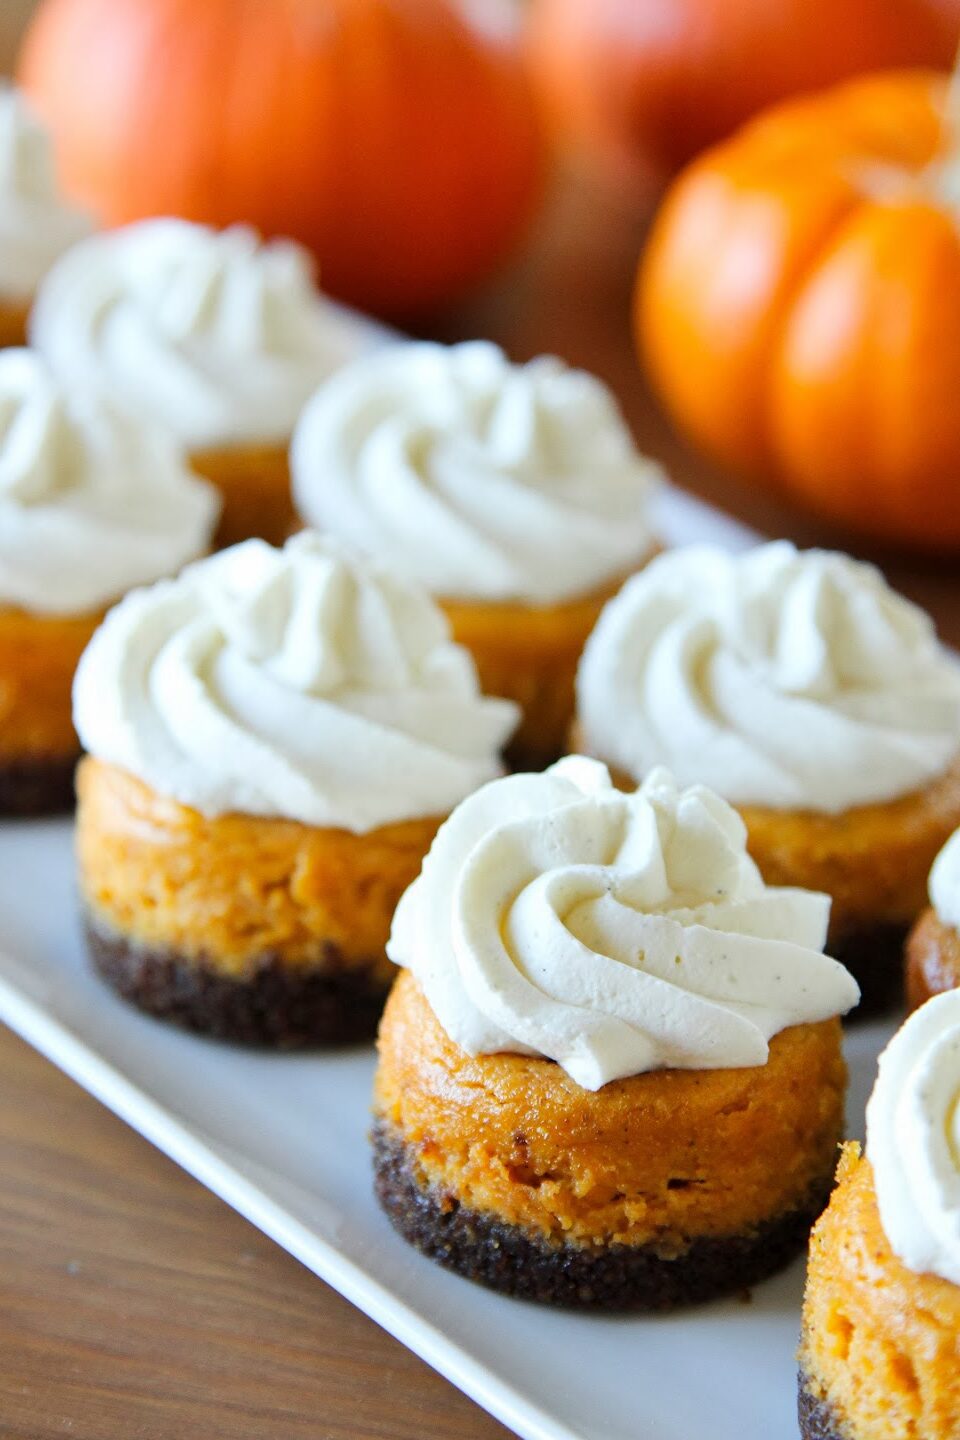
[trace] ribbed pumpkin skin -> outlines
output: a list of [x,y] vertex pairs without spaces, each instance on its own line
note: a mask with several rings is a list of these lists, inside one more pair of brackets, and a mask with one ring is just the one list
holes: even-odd
[[633,178],[671,174],[705,148],[724,138],[759,111],[790,96],[832,85],[856,75],[891,67],[928,66],[950,68],[960,39],[960,0],[530,0],[530,48],[535,72],[557,128],[573,143],[603,161],[607,168]]
[[243,219],[267,234],[293,235],[319,255],[326,289],[379,314],[402,315],[435,308],[486,277],[514,246],[539,197],[543,168],[542,136],[516,33],[507,27],[480,29],[447,0],[44,0],[25,41],[18,78],[54,131],[64,185],[111,225],[165,212],[218,225]]
[[689,167],[667,195],[641,263],[635,309],[638,343],[651,381],[680,430],[725,466],[787,492],[821,515],[870,537],[933,550],[960,549],[960,227],[934,170],[944,143],[945,78],[931,72],[897,72],[849,83],[816,97],[779,106]]

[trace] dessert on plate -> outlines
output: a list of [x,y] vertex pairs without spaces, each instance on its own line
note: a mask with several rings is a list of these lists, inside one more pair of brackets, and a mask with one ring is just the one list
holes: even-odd
[[89,218],[66,201],[58,189],[50,139],[17,90],[0,82],[0,346],[19,346],[25,344],[28,313],[39,283],[61,253],[89,233],[92,227]]
[[884,1052],[868,1109],[866,1156],[853,1143],[845,1147],[835,1192],[811,1239],[800,1357],[800,1415],[803,1440],[955,1440],[960,1433],[960,1169],[956,1122],[960,1103],[960,991],[950,991],[931,1000],[909,1018]]
[[262,244],[253,231],[237,226],[223,232],[165,217],[94,236],[71,250],[55,266],[40,289],[30,323],[31,341],[70,384],[113,396],[135,411],[167,426],[189,454],[192,466],[220,489],[225,503],[217,542],[223,546],[255,535],[281,544],[292,524],[287,450],[294,424],[305,401],[325,376],[373,343],[374,329],[337,311],[315,288],[310,258],[302,248],[284,239]]
[[360,358],[319,389],[297,426],[291,453],[295,504],[304,520],[379,556],[428,588],[446,611],[456,639],[473,653],[485,690],[517,700],[524,716],[509,757],[517,767],[539,768],[563,753],[573,706],[573,683],[578,656],[604,602],[655,550],[649,504],[658,468],[639,454],[611,394],[599,380],[550,356],[515,366],[490,342],[469,342],[449,347],[431,343],[409,344]]
[[403,1237],[444,1266],[514,1296],[574,1307],[660,1310],[741,1290],[779,1269],[800,1250],[829,1193],[842,1124],[846,1077],[838,1016],[857,1002],[857,987],[844,968],[822,953],[830,902],[824,895],[767,887],[746,851],[744,824],[727,804],[702,786],[682,790],[664,769],[655,770],[635,794],[616,789],[604,765],[570,756],[541,774],[500,778],[466,799],[440,829],[421,872],[398,906],[387,953],[402,968],[381,1021],[375,1095],[375,1183],[381,1204]]
[[958,829],[937,857],[930,873],[929,888],[930,905],[920,916],[908,937],[905,955],[905,987],[908,1007],[913,1011],[934,995],[960,986],[960,829]]
[[306,532],[279,550],[253,540],[188,567],[179,578],[132,594],[109,614],[82,658],[75,686],[75,723],[88,754],[78,773],[77,843],[80,885],[90,951],[99,970],[122,995],[154,1015],[225,1038],[282,1047],[339,1042],[373,1034],[393,970],[383,953],[396,901],[418,871],[439,823],[459,800],[500,771],[500,751],[517,719],[513,704],[481,696],[470,656],[450,641],[446,622],[425,593],[380,566]]
[[169,436],[59,382],[38,355],[25,349],[9,348],[0,352],[0,815],[41,814],[69,808],[73,802],[73,774],[80,748],[71,717],[71,688],[76,664],[105,609],[132,587],[171,574],[206,550],[216,522],[219,504],[214,490],[192,474]]
[[938,642],[929,616],[890,589],[876,569],[839,554],[798,550],[788,542],[774,542],[737,555],[698,545],[659,556],[607,605],[585,649],[578,676],[578,716],[571,743],[608,763],[626,784],[634,784],[658,763],[670,766],[683,784],[706,783],[739,809],[747,826],[751,853],[768,883],[826,891],[833,900],[828,949],[856,975],[863,993],[862,1011],[878,1010],[901,994],[903,939],[923,905],[930,864],[960,820],[960,663]]

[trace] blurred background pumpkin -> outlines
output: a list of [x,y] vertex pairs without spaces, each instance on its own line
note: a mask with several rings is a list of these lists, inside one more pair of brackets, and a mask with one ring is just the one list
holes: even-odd
[[320,258],[325,289],[381,316],[404,316],[433,309],[485,278],[511,252],[536,205],[544,169],[540,127],[521,53],[514,7],[506,0],[485,0],[469,10],[451,0],[47,0],[39,6],[22,51],[18,78],[54,134],[65,186],[109,225],[165,212],[218,225],[242,219],[268,235],[289,234],[309,246]]
[[811,98],[783,104],[698,160],[678,179],[656,221],[643,263],[635,302],[638,336],[650,379],[678,426],[712,457],[736,471],[781,488],[821,515],[877,539],[938,549],[960,547],[960,127],[952,117],[946,76],[925,72],[900,72],[854,81]]
[[960,35],[960,0],[531,0],[530,42],[534,67],[555,127],[567,141],[633,182],[672,171],[774,101],[874,69],[893,66],[928,65],[950,68]]

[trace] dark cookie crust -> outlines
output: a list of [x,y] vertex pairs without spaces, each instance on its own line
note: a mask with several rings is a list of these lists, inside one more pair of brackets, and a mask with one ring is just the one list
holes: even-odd
[[903,948],[909,926],[886,924],[859,931],[827,942],[827,953],[844,965],[861,986],[861,1000],[859,1006],[847,1017],[847,1021],[873,1018],[903,1006]]
[[831,1408],[826,1401],[814,1395],[810,1389],[802,1370],[798,1378],[798,1415],[801,1440],[850,1440],[841,1429]]
[[147,1013],[199,1033],[247,1045],[283,1049],[344,1045],[374,1038],[389,986],[369,971],[338,966],[339,955],[332,943],[323,947],[316,968],[289,967],[275,954],[262,956],[242,980],[224,977],[201,958],[188,959],[169,949],[147,948],[103,927],[85,916],[86,941],[91,959],[102,977],[123,997]]
[[67,758],[25,758],[0,764],[0,817],[15,817],[24,818],[63,814],[72,811],[75,803],[74,775],[80,752]]
[[784,1268],[804,1249],[812,1225],[827,1201],[832,1182],[827,1178],[803,1207],[763,1224],[754,1232],[720,1238],[703,1237],[676,1258],[665,1257],[651,1246],[612,1245],[604,1247],[554,1244],[492,1216],[466,1210],[453,1198],[420,1185],[409,1146],[381,1121],[373,1129],[375,1195],[401,1236],[425,1255],[463,1276],[514,1297],[569,1308],[617,1311],[665,1311],[739,1292]]

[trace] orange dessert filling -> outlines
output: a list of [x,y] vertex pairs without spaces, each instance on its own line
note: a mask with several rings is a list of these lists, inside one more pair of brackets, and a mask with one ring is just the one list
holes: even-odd
[[832,1201],[812,1233],[804,1312],[801,1366],[813,1394],[827,1403],[852,1440],[956,1440],[960,1430],[960,1288],[934,1275],[914,1273],[903,1266],[891,1250],[881,1223],[870,1165],[854,1144],[845,1146]]
[[838,1020],[794,1027],[774,1036],[766,1066],[706,1071],[657,1071],[609,1083],[594,1093],[580,1088],[558,1064],[515,1054],[470,1056],[447,1036],[411,973],[403,970],[395,984],[381,1024],[375,1096],[377,1115],[411,1151],[422,1184],[449,1194],[466,1207],[557,1240],[656,1246],[664,1256],[681,1253],[697,1237],[739,1235],[806,1202],[833,1170],[843,1119],[846,1075]]
[[906,947],[905,990],[908,1008],[912,1011],[936,994],[956,988],[960,985],[960,932],[942,922],[932,907],[928,907],[920,917],[909,936]]
[[100,616],[59,617],[39,616],[15,609],[0,610],[0,765],[25,759],[68,759],[79,752],[79,743],[73,727],[71,695],[73,679],[79,659],[100,621]]
[[224,548],[250,538],[260,538],[281,547],[295,526],[287,449],[285,445],[251,445],[201,451],[190,454],[191,469],[217,487],[223,499],[223,508],[213,544],[217,548]]
[[21,347],[27,345],[27,327],[31,307],[29,302],[0,298],[0,348]]
[[291,967],[317,967],[319,950],[332,969],[371,969],[388,983],[394,972],[384,953],[393,913],[401,894],[416,876],[442,817],[431,817],[382,827],[365,835],[308,826],[292,821],[232,814],[211,819],[157,793],[124,770],[88,757],[78,771],[77,846],[81,895],[94,920],[145,946],[169,948],[185,959],[199,959],[225,977],[241,977],[253,961],[275,954]]
[[960,759],[941,777],[923,789],[893,801],[854,808],[835,816],[811,812],[780,812],[758,807],[738,807],[748,829],[749,849],[768,884],[797,886],[829,893],[833,898],[829,943],[864,928],[886,924],[909,925],[926,904],[928,875],[935,857],[960,823]]
[[507,753],[516,765],[538,770],[566,752],[566,738],[575,707],[575,678],[580,655],[604,605],[621,586],[621,579],[612,585],[574,601],[540,608],[520,603],[493,603],[443,600],[439,601],[451,625],[454,639],[473,654],[483,693],[512,700],[523,710],[520,724]]

